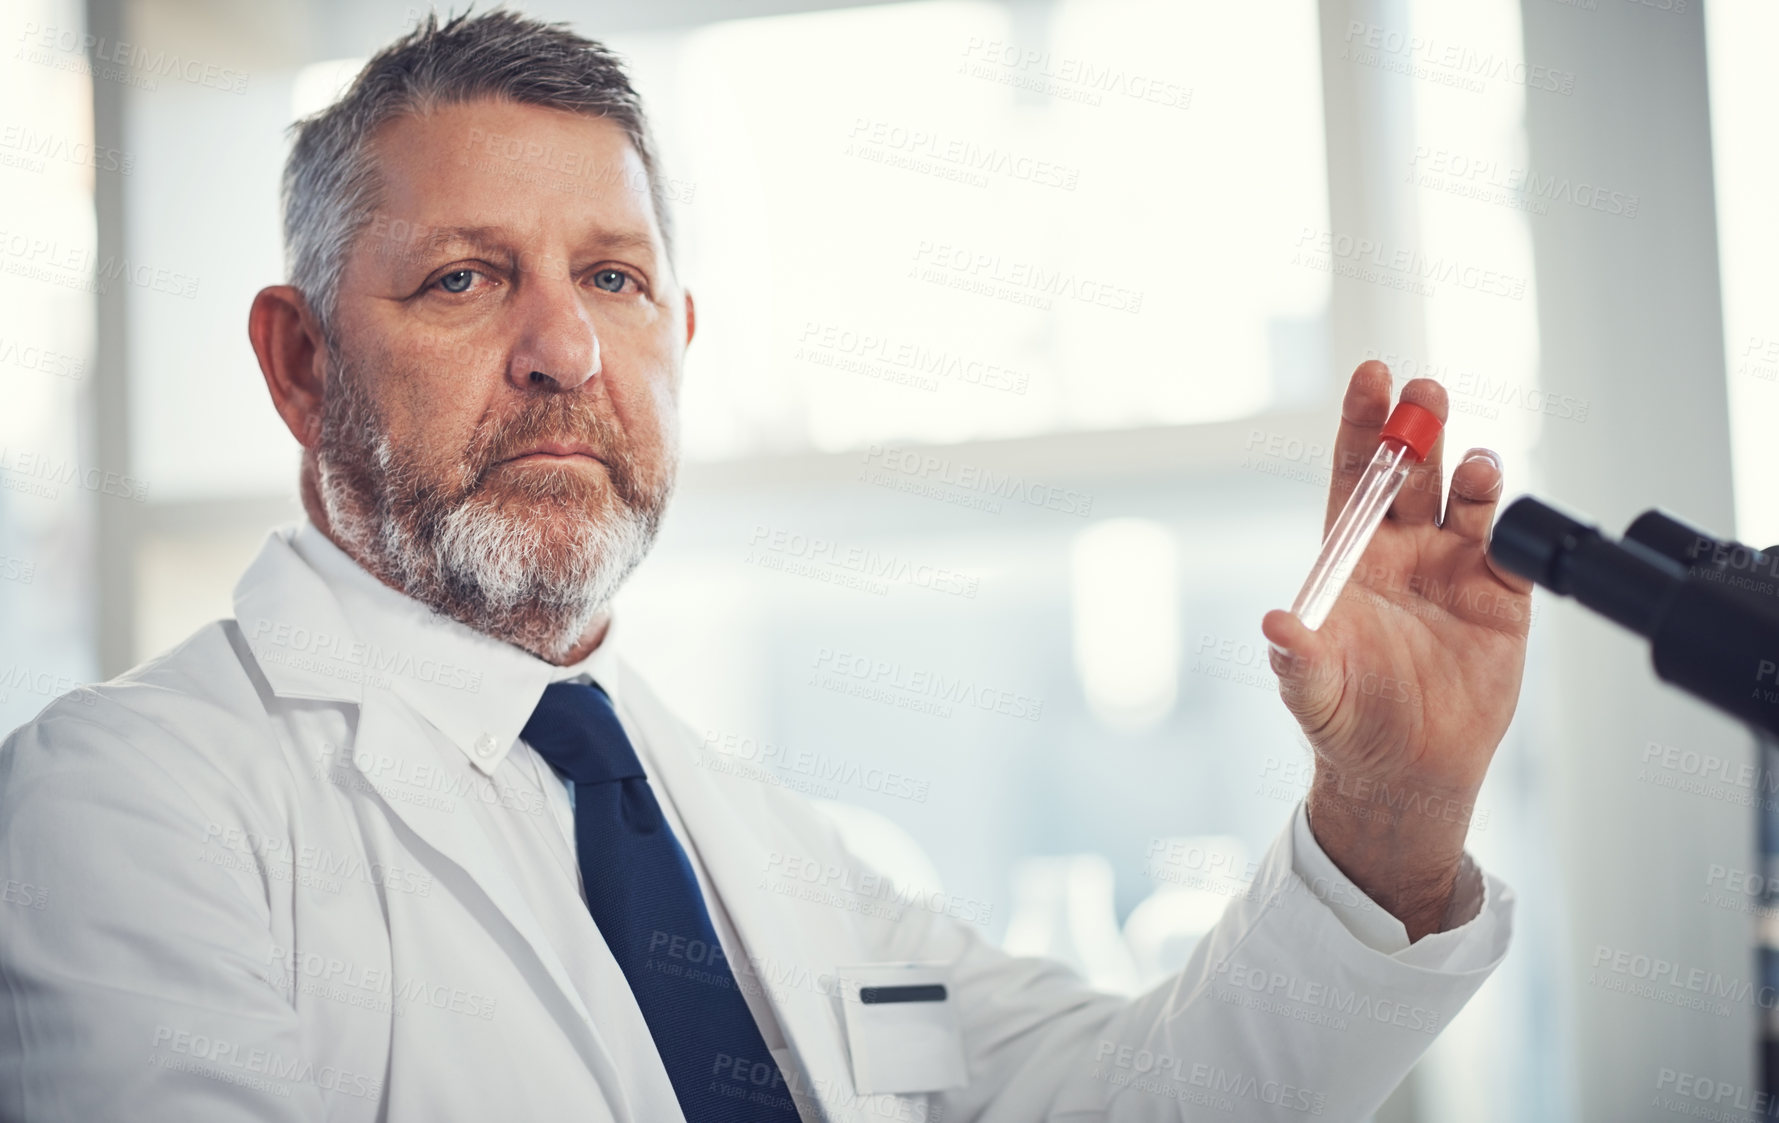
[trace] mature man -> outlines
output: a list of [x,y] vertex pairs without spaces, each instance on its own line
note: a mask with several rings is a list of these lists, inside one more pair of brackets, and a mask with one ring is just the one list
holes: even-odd
[[[1056,964],[1007,956],[942,909],[894,907],[816,812],[772,786],[731,781],[694,765],[698,742],[616,655],[608,599],[647,552],[675,479],[680,361],[694,334],[694,304],[677,279],[655,155],[638,99],[610,53],[564,29],[498,12],[423,26],[373,59],[341,102],[299,126],[284,185],[291,284],[264,289],[252,305],[249,332],[275,406],[301,445],[305,525],[273,534],[235,591],[236,613],[120,679],[66,696],[8,738],[0,764],[0,875],[34,890],[0,927],[0,1114],[9,1119],[653,1120],[1359,1118],[1379,1103],[1505,954],[1512,896],[1463,855],[1464,818],[1514,707],[1522,665],[1527,588],[1491,570],[1483,549],[1501,479],[1492,454],[1465,459],[1441,520],[1438,455],[1419,468],[1370,551],[1361,580],[1318,633],[1277,611],[1263,621],[1286,699],[1317,752],[1317,780],[1252,881],[1178,976],[1134,1000],[1094,993]],[[1388,371],[1367,363],[1346,392],[1330,512],[1336,512],[1390,405]],[[868,906],[853,910],[770,890],[809,868]],[[1439,387],[1415,381],[1403,392],[1444,416]]]

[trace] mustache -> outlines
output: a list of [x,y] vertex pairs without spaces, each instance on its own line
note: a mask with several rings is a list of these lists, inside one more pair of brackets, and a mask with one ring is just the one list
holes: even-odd
[[479,423],[462,460],[467,482],[463,495],[479,490],[500,463],[529,451],[544,443],[556,442],[584,445],[604,464],[611,484],[622,500],[634,504],[642,499],[642,487],[621,431],[590,399],[567,395],[555,398],[537,399],[524,403],[516,412],[500,418],[486,417]]
[[559,442],[585,445],[610,467],[621,445],[614,426],[588,402],[566,398],[529,401],[514,415],[503,419],[484,418],[472,439],[465,459],[474,467],[477,485],[500,462],[522,454],[544,443]]

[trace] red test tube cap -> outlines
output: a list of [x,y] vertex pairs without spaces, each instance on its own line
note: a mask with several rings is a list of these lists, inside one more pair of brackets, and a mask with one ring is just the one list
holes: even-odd
[[1419,460],[1426,460],[1442,430],[1443,423],[1434,413],[1424,407],[1408,401],[1399,401],[1382,428],[1379,439],[1394,439],[1407,446]]

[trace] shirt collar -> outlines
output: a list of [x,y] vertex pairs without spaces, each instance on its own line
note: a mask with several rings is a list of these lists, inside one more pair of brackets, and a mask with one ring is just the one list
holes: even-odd
[[611,624],[599,646],[585,658],[569,666],[555,666],[520,648],[477,631],[382,583],[306,520],[286,538],[290,547],[332,594],[357,644],[345,656],[360,667],[367,683],[389,688],[454,743],[477,768],[490,775],[504,760],[550,682],[595,680],[618,703],[616,657]]

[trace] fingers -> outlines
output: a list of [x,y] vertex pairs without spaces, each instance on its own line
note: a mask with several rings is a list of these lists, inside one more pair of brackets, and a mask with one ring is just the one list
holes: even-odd
[[1503,486],[1503,473],[1498,455],[1486,448],[1473,448],[1467,451],[1452,476],[1443,527],[1465,539],[1478,542],[1487,541]]
[[1337,654],[1326,638],[1304,626],[1294,615],[1283,610],[1272,610],[1262,618],[1262,631],[1270,643],[1270,666],[1278,678],[1281,697],[1287,708],[1306,730],[1317,729],[1326,723],[1338,704],[1342,677],[1328,669],[1337,665]]
[[[1370,359],[1355,370],[1343,399],[1341,421],[1335,443],[1329,495],[1325,516],[1324,535],[1344,506],[1357,481],[1376,452],[1381,428],[1392,408],[1390,372],[1384,363]],[[1438,517],[1442,487],[1443,434],[1425,459],[1412,468],[1389,513],[1399,523],[1431,523]],[[1444,422],[1448,415],[1446,391],[1436,380],[1414,378],[1403,387],[1401,399],[1423,406]]]
[[1359,477],[1375,453],[1380,430],[1390,411],[1392,386],[1388,367],[1380,361],[1370,360],[1359,365],[1351,378],[1342,403],[1341,420],[1335,441],[1329,494],[1324,527],[1324,536],[1346,503]]
[[[1434,522],[1439,513],[1442,488],[1442,465],[1443,431],[1425,459],[1411,468],[1401,490],[1392,504],[1390,515],[1395,521],[1406,524],[1426,524]],[[1418,378],[1409,381],[1403,388],[1399,399],[1423,406],[1444,422],[1448,415],[1447,397],[1444,387],[1432,379]]]
[[[1504,491],[1504,475],[1499,456],[1487,448],[1471,448],[1453,473],[1443,528],[1467,540],[1487,544],[1500,499]],[[1530,593],[1533,583],[1495,565],[1493,558],[1485,553],[1485,560],[1496,577],[1515,592]]]

